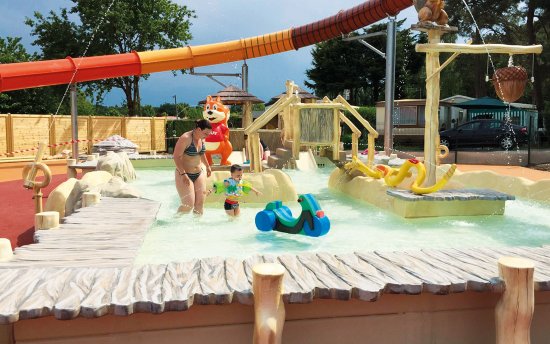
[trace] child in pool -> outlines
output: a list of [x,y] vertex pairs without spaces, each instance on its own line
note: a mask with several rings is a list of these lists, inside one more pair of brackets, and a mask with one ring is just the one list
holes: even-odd
[[[237,216],[240,214],[239,199],[243,192],[243,182],[242,178],[243,174],[243,168],[239,165],[235,164],[232,165],[230,170],[231,174],[230,178],[224,180],[224,184],[226,192],[226,199],[224,203],[224,208],[226,212],[229,216]],[[260,195],[261,192],[250,186],[250,190],[256,193],[256,195]]]

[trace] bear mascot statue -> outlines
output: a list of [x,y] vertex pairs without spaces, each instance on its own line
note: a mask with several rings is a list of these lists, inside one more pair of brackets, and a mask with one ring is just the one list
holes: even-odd
[[230,110],[221,101],[219,96],[215,99],[210,96],[208,96],[204,107],[203,118],[209,121],[212,127],[212,132],[206,139],[206,158],[210,165],[213,165],[212,156],[217,154],[221,156],[220,165],[231,165],[231,163],[228,159],[232,152],[232,146],[229,140],[229,133],[228,122],[230,115]]

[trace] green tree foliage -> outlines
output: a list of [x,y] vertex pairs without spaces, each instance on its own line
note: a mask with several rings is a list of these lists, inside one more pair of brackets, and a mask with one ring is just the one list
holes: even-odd
[[[344,89],[350,89],[350,102],[354,104],[373,104],[384,97],[385,60],[374,52],[358,42],[343,41],[339,38],[317,44],[312,50],[313,62],[313,67],[305,72],[311,82],[306,82],[307,86],[315,90],[315,94],[321,97],[326,96],[333,98],[342,93]],[[396,61],[396,98],[407,97],[415,93],[418,86],[418,76],[425,59],[414,52],[414,46],[419,38],[409,30],[401,30],[404,21],[396,22],[398,30],[396,45],[397,56]],[[385,37],[373,37],[368,39],[369,44],[384,50],[385,44]],[[386,29],[385,23],[368,27],[365,33],[381,31]]]
[[[117,54],[157,49],[178,47],[186,44],[192,37],[190,33],[191,18],[195,18],[194,11],[185,6],[178,5],[169,0],[72,0],[74,6],[69,9],[61,9],[59,14],[51,11],[47,17],[39,13],[35,13],[33,18],[27,18],[26,22],[32,29],[32,34],[37,37],[34,44],[42,47],[43,59],[54,59],[69,56],[75,57]],[[124,93],[129,115],[137,114],[140,104],[139,83],[141,79],[146,79],[148,75],[115,78],[85,83],[88,95],[94,94],[99,102],[104,94],[114,88],[120,88]],[[73,20],[72,14],[78,17]]]
[[[56,111],[52,101],[53,97],[52,91],[47,88],[36,88],[34,89],[22,90],[0,93],[0,113],[19,113],[23,114],[28,113],[38,114],[43,113],[50,113]],[[21,38],[17,37],[0,38],[0,63],[26,62],[34,60],[36,57],[29,54],[21,43]]]
[[543,44],[543,53],[533,57],[532,66],[533,70],[532,73],[535,77],[532,94],[533,103],[535,103],[539,112],[539,127],[545,126],[547,129],[550,124],[550,2],[546,0],[527,0],[522,3],[521,9],[526,18],[526,25],[521,27],[525,29],[525,35],[527,36],[528,44]]
[[[202,114],[203,108],[202,106],[192,106],[186,103],[177,103],[177,117],[184,119],[198,119],[202,118]],[[157,113],[162,114],[168,116],[176,116],[175,105],[174,103],[162,103],[157,109]]]
[[[449,25],[458,26],[458,31],[461,36],[472,38],[473,44],[490,43],[513,44],[526,44],[526,42],[521,43],[517,43],[517,38],[512,34],[518,26],[521,16],[518,10],[518,0],[501,0],[497,1],[489,0],[446,0],[446,10],[449,15]],[[477,97],[488,96],[492,90],[485,81],[487,65],[487,56],[482,54],[462,56],[457,62],[458,68],[468,72],[462,76],[470,86],[470,96]],[[502,56],[492,55],[497,65],[501,63]],[[464,1],[469,6],[465,6]]]

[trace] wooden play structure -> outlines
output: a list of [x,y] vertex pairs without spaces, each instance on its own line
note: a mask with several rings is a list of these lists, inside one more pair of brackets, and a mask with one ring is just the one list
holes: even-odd
[[245,137],[247,137],[247,150],[252,153],[250,157],[251,170],[255,172],[262,172],[262,166],[260,158],[259,136],[258,131],[277,115],[281,116],[282,129],[281,136],[283,146],[291,148],[293,161],[298,160],[300,150],[305,147],[327,147],[331,149],[333,160],[340,160],[340,120],[352,129],[352,156],[357,158],[358,150],[358,142],[361,132],[344,114],[344,110],[348,111],[368,130],[368,160],[372,165],[375,150],[374,141],[378,136],[378,132],[340,95],[332,101],[325,97],[321,103],[301,103],[299,98],[296,94],[298,87],[291,81],[286,82],[286,95],[282,97],[254,122],[245,129]]
[[[43,156],[47,148],[46,143],[40,143],[34,161],[24,166],[23,171],[22,169],[23,186],[28,189],[32,189],[34,191],[35,213],[41,213],[43,209],[42,200],[43,195],[41,189],[49,185],[52,177],[50,169],[46,164],[42,162]],[[38,171],[42,171],[44,177],[42,181],[37,181],[36,179]]]
[[[540,54],[542,51],[542,45],[524,46],[497,44],[491,44],[471,45],[469,41],[467,44],[445,43],[441,43],[440,39],[443,34],[457,31],[456,27],[437,25],[431,22],[420,22],[412,26],[412,29],[428,33],[428,44],[416,44],[416,52],[426,53],[426,96],[425,119],[424,144],[424,163],[427,170],[426,185],[429,186],[436,184],[436,169],[439,162],[439,154],[440,144],[438,111],[440,98],[440,74],[442,70],[461,54],[488,54],[492,53],[501,54],[508,54],[511,56],[515,54]],[[442,64],[440,65],[439,54],[443,52],[454,53]]]

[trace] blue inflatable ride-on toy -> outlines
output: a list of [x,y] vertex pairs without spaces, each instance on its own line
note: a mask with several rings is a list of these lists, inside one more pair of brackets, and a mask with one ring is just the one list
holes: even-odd
[[321,236],[327,234],[330,228],[330,221],[324,214],[314,196],[310,194],[304,194],[299,196],[298,200],[303,210],[298,218],[292,217],[291,211],[287,206],[283,206],[281,201],[274,201],[267,204],[264,210],[256,214],[255,223],[258,229],[262,231],[268,231],[273,230],[293,234],[301,234],[314,237]]

